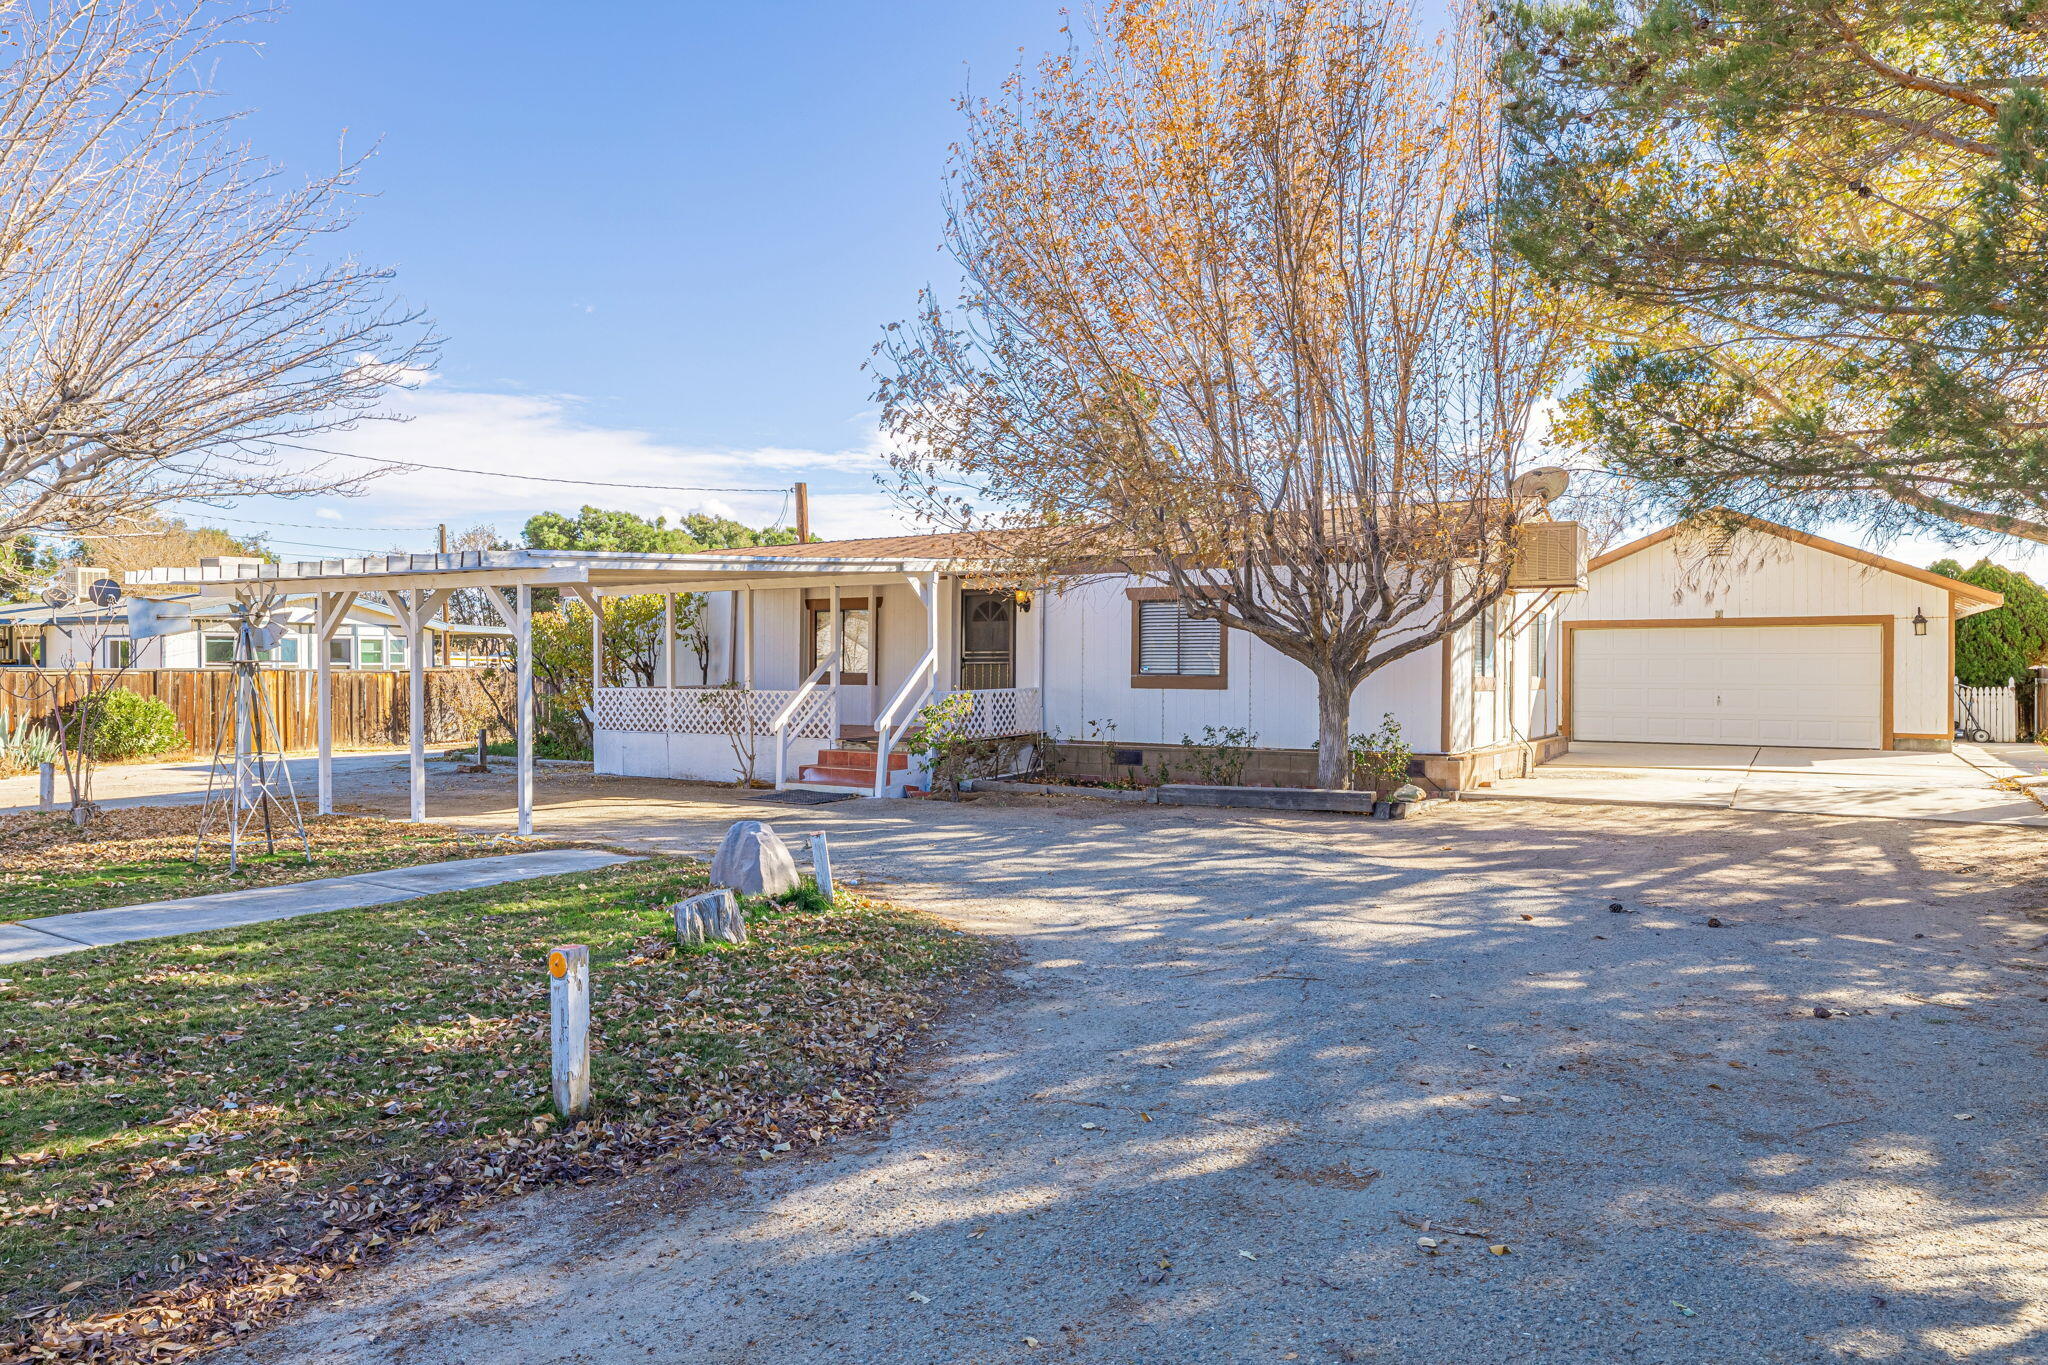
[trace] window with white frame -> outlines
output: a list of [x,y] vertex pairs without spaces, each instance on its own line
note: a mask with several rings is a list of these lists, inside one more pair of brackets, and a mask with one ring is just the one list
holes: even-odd
[[1474,639],[1473,664],[1475,676],[1490,679],[1496,674],[1498,623],[1495,607],[1489,606],[1480,612],[1474,623]]
[[1547,614],[1539,612],[1532,620],[1529,633],[1529,667],[1533,688],[1542,689],[1550,672],[1549,655],[1551,640],[1551,621]]
[[235,638],[233,634],[207,634],[202,637],[202,663],[206,666],[225,666],[233,663],[235,658]]
[[1133,614],[1133,654],[1131,686],[1142,688],[1198,688],[1221,689],[1227,686],[1224,624],[1214,618],[1193,614],[1188,604],[1157,590],[1131,590]]
[[132,643],[127,637],[113,637],[102,642],[102,666],[111,669],[120,669],[129,667],[132,661]]

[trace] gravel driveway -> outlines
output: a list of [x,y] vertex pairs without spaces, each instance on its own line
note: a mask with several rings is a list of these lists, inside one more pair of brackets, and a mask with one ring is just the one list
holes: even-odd
[[[273,1362],[1236,1362],[2048,1360],[2048,1215],[2041,1153],[2044,847],[2037,831],[1662,809],[1475,802],[1402,824],[992,798],[966,805],[862,802],[772,814],[785,830],[831,829],[839,863],[1022,950],[1010,997],[982,1002],[939,1042],[923,1100],[887,1137],[839,1145],[826,1157],[704,1165],[525,1200],[352,1280],[334,1299],[254,1339],[240,1358]],[[744,802],[674,799],[675,786],[602,783],[559,795],[545,822],[701,851]]]

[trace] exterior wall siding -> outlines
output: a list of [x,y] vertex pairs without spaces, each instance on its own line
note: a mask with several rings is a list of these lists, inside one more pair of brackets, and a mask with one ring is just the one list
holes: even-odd
[[[1946,590],[1768,533],[1737,532],[1724,556],[1707,556],[1698,541],[1679,535],[1591,572],[1588,592],[1569,601],[1566,620],[1724,620],[1736,625],[1741,618],[1850,617],[1876,616],[1892,618],[1893,730],[1898,736],[1946,738],[1949,734],[1951,605]],[[1917,610],[1927,618],[1927,634],[1916,636],[1911,623]]]

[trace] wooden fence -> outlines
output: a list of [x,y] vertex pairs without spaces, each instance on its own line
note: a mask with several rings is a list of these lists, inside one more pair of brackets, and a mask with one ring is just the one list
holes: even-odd
[[1958,725],[1966,733],[1974,727],[1987,731],[1992,742],[2015,742],[2021,733],[2019,689],[2012,685],[2000,687],[1967,687],[1958,682],[1956,686],[1956,712]]
[[[406,673],[336,670],[332,675],[333,744],[336,750],[404,745],[409,739],[409,687]],[[482,726],[503,731],[493,696],[509,711],[511,692],[508,670],[488,668],[443,668],[426,670],[426,734],[432,743],[472,740]],[[120,675],[116,684],[143,695],[159,698],[171,708],[195,752],[212,753],[232,678],[228,669],[136,670]],[[109,675],[68,670],[0,669],[0,717],[10,726],[24,715],[40,722],[84,693],[93,678],[104,684]],[[260,669],[258,679],[287,751],[312,751],[317,747],[316,674],[310,669]]]

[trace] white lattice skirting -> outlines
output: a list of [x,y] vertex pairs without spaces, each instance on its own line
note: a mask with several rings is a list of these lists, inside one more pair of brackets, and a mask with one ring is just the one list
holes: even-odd
[[[721,688],[601,688],[596,691],[594,709],[597,728],[626,733],[712,735],[771,733],[775,717],[797,696],[794,690],[752,690]],[[829,739],[832,716],[830,693],[819,689],[806,696],[791,719],[788,733],[791,738]]]
[[[723,688],[601,688],[596,691],[594,709],[597,728],[621,733],[711,735],[738,733],[770,734],[775,716],[797,695],[794,690],[748,690]],[[979,738],[1034,734],[1043,728],[1041,698],[1037,688],[1014,688],[966,692],[973,700],[965,725],[968,736]],[[830,691],[820,687],[807,695],[791,719],[788,735],[793,739],[827,739],[831,737],[832,704]]]

